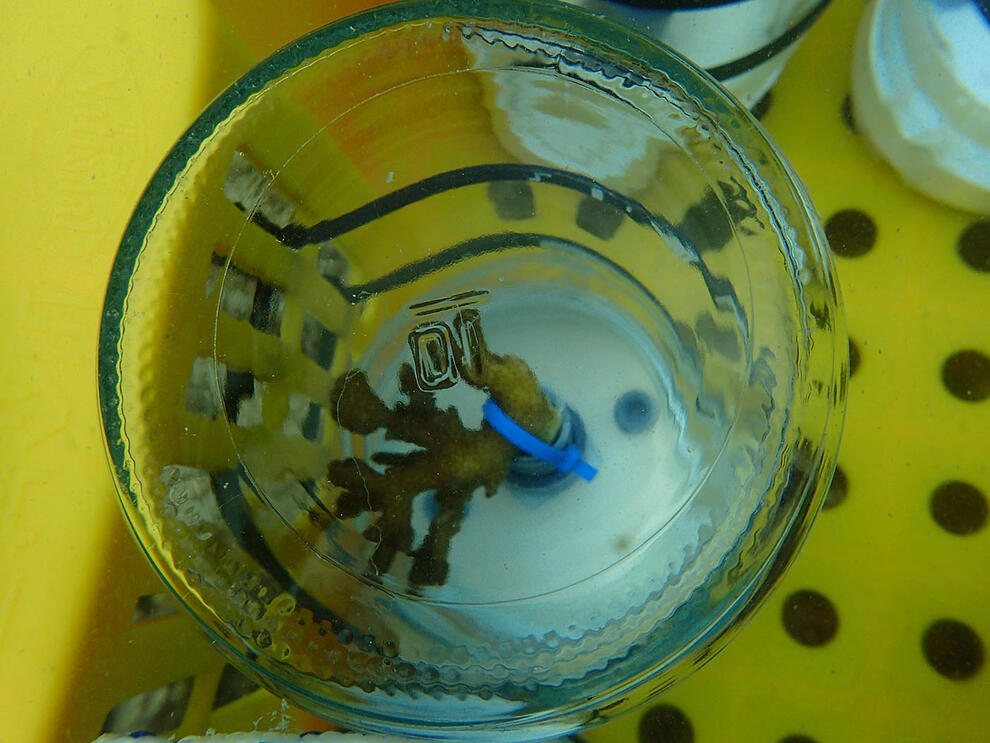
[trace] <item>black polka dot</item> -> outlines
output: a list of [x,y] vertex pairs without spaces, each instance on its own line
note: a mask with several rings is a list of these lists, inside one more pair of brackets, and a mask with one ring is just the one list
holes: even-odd
[[851,95],[847,94],[842,101],[840,112],[842,119],[851,132],[858,133],[854,117]]
[[645,712],[640,720],[639,727],[639,743],[694,743],[694,732],[690,721],[682,710],[672,705],[666,704],[661,704],[652,707]]
[[978,402],[990,397],[990,358],[977,350],[964,350],[953,354],[947,358],[942,367],[942,379],[945,386],[952,395],[964,401]]
[[839,620],[838,615],[831,601],[820,593],[810,590],[802,590],[793,593],[785,599],[782,614],[784,628],[790,637],[801,644],[812,647],[822,646],[831,641],[837,633]]
[[758,119],[762,119],[771,108],[773,101],[773,92],[771,88],[754,104],[751,110],[752,114]]
[[854,375],[860,366],[861,360],[860,352],[856,343],[851,339],[849,339],[849,354],[850,376]]
[[988,505],[985,496],[975,487],[962,481],[951,481],[939,485],[932,494],[930,505],[931,513],[935,521],[948,532],[959,535],[973,534],[984,526],[988,516]]
[[960,621],[953,619],[940,619],[925,630],[922,639],[922,649],[927,662],[939,673],[948,678],[958,680],[969,678],[979,672],[984,660],[984,651],[981,639],[971,627]]
[[800,734],[790,734],[779,740],[779,743],[817,743],[816,740],[806,735]]
[[962,232],[958,241],[958,250],[961,257],[966,264],[976,270],[985,272],[990,271],[990,218],[973,223]]
[[534,194],[531,185],[525,181],[495,181],[488,184],[487,194],[499,217],[504,220],[520,220],[532,218],[535,214]]
[[615,235],[624,217],[625,213],[617,207],[600,199],[589,196],[581,199],[575,220],[576,224],[582,229],[603,240],[609,240]]
[[826,236],[833,252],[844,257],[859,257],[871,250],[875,242],[877,234],[877,229],[872,219],[862,211],[854,209],[846,209],[833,214],[827,221],[825,225]]
[[823,504],[823,509],[829,509],[834,508],[839,505],[846,499],[848,492],[848,480],[846,475],[842,469],[837,466]]

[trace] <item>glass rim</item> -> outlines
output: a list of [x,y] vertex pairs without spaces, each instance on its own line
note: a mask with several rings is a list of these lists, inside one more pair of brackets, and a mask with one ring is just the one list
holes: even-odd
[[[723,130],[723,122],[740,123],[728,141],[736,142],[741,134],[744,148],[759,147],[803,210],[791,216],[799,228],[810,235],[825,283],[839,296],[823,235],[813,216],[813,206],[781,154],[754,116],[703,70],[659,42],[631,31],[617,22],[570,5],[539,0],[523,3],[512,0],[404,0],[333,21],[273,53],[237,80],[209,104],[175,143],[154,173],[128,221],[109,278],[100,325],[98,353],[98,395],[104,440],[121,499],[136,507],[138,496],[132,485],[119,392],[123,320],[131,282],[147,237],[183,172],[194,162],[203,143],[243,104],[290,70],[340,45],[393,26],[441,19],[485,21],[536,27],[580,39],[590,53],[634,62],[670,77],[715,114],[711,122]],[[813,514],[825,493],[817,471],[808,472],[799,498],[807,509],[796,509],[768,561],[740,594],[736,610],[718,617],[671,658],[636,677],[612,686],[606,693],[511,719],[487,719],[482,723],[490,730],[521,730],[600,708],[671,668],[689,665],[685,661],[720,643],[761,605],[772,587],[761,591],[778,557],[789,563],[810,528],[809,512]],[[410,728],[427,729],[421,723],[388,715],[375,716],[367,706],[356,709],[329,696],[314,697],[311,691],[295,683],[302,671],[277,676],[266,666],[270,659],[253,657],[238,646],[236,639],[222,634],[181,598],[155,555],[141,545],[150,562],[181,603],[225,653],[233,655],[260,675],[284,686],[373,726],[398,722]],[[831,437],[837,442],[843,419],[842,410],[831,407],[812,447],[818,452]],[[445,735],[469,734],[472,723],[434,723],[430,730],[441,729]],[[840,377],[842,332],[833,332],[833,377]],[[133,533],[144,531],[125,507],[125,514]],[[839,311],[836,331],[845,329]]]

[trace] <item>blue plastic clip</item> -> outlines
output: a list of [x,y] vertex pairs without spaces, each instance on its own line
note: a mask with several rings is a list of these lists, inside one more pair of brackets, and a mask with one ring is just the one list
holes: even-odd
[[552,465],[559,471],[564,473],[573,472],[587,481],[591,481],[598,472],[596,468],[581,459],[581,452],[576,446],[570,445],[563,449],[558,449],[544,442],[521,427],[506,414],[490,397],[483,405],[483,417],[495,431],[512,444],[526,453]]

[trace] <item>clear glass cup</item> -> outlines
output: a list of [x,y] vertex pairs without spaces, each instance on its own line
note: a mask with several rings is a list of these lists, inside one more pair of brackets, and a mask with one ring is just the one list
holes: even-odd
[[[538,3],[419,1],[388,6],[325,27],[276,53],[215,100],[167,156],[135,210],[110,277],[100,337],[100,397],[107,444],[128,522],[161,576],[231,662],[273,691],[350,728],[444,738],[531,740],[602,721],[668,687],[714,654],[766,597],[806,535],[833,470],[846,394],[848,341],[824,238],[806,194],[757,122],[715,83],[668,49],[574,7]],[[569,465],[520,449],[518,435],[496,431],[485,401],[494,402]]]

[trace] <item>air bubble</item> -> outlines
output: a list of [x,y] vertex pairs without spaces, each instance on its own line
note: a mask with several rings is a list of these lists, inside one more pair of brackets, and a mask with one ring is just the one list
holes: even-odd
[[441,677],[443,681],[449,684],[455,683],[460,680],[460,674],[455,668],[449,667],[445,667],[442,672]]
[[269,611],[281,615],[286,616],[290,614],[295,610],[296,604],[295,600],[289,594],[281,594],[273,600],[269,606]]
[[263,619],[265,611],[264,607],[259,601],[249,600],[244,608],[245,613],[251,618],[257,621]]

